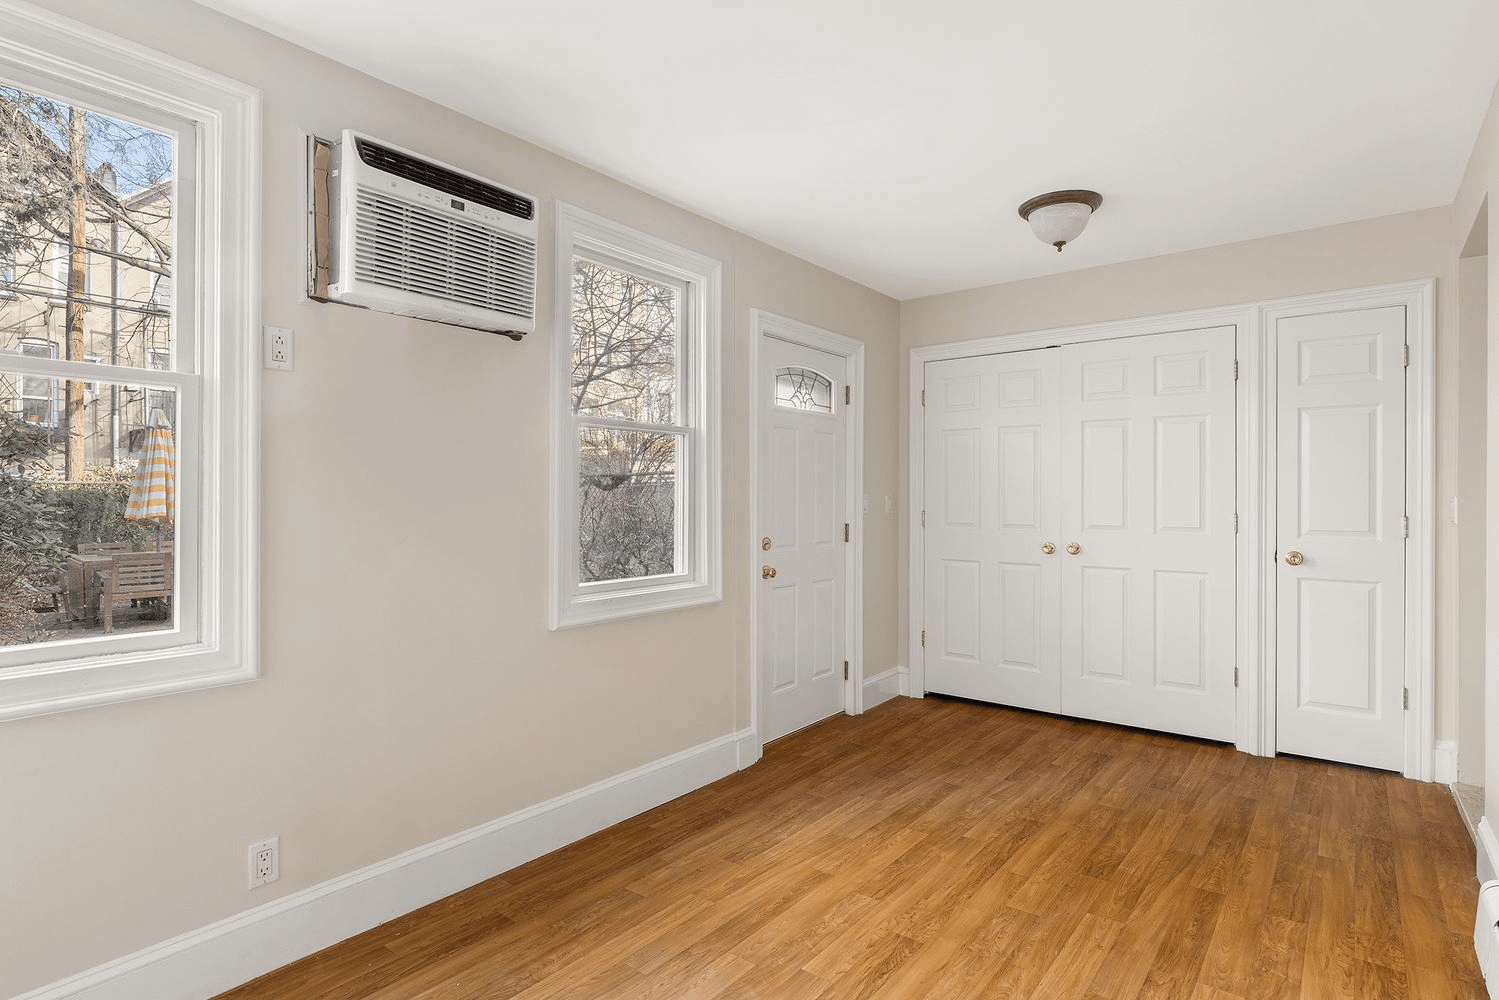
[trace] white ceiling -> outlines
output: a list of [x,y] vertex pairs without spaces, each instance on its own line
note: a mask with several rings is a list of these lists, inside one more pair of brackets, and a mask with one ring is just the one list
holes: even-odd
[[[219,9],[901,299],[1442,205],[1451,202],[1499,72],[1499,2],[1489,0],[610,0],[202,0]],[[1060,255],[1039,243],[1015,212],[1021,200],[1066,186],[1094,188],[1105,200],[1086,232]]]

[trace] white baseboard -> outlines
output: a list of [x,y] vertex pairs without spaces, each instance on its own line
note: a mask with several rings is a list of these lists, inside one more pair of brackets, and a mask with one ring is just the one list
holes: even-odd
[[735,772],[741,765],[741,747],[755,735],[749,730],[730,734],[298,892],[14,998],[18,1000],[203,1000],[356,934],[508,870]]
[[909,690],[909,673],[906,668],[897,666],[864,680],[864,707],[866,711],[894,697],[907,695]]
[[1499,839],[1496,839],[1494,830],[1490,825],[1488,817],[1484,816],[1479,821],[1475,845],[1476,849],[1476,874],[1480,883],[1490,881],[1499,878]]
[[1449,785],[1457,781],[1457,746],[1455,741],[1445,740],[1436,742],[1434,749],[1433,766],[1433,782]]
[[760,760],[763,754],[763,745],[760,741],[757,732],[753,729],[747,729],[736,735],[736,754],[738,770],[744,770]]

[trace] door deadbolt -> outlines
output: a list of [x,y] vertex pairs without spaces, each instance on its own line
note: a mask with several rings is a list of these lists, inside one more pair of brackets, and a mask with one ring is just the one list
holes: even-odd
[[768,536],[766,536],[761,539],[761,546],[762,550],[769,551],[772,546],[772,539]]

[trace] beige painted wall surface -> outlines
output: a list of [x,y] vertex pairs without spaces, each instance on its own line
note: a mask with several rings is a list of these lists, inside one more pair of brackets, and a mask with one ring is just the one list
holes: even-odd
[[[896,493],[894,394],[899,311],[894,301],[553,155],[181,0],[144,4],[49,0],[49,8],[260,87],[264,94],[264,322],[296,329],[296,369],[263,378],[263,678],[254,684],[0,724],[0,997],[36,987],[499,816],[749,726],[749,548],[747,347],[748,311],[757,306],[867,342],[866,493]],[[546,630],[546,551],[552,200],[566,200],[724,262],[723,395],[725,600],[719,605],[555,633]],[[331,136],[350,126],[495,178],[540,198],[542,214],[540,329],[523,342],[308,300],[303,297],[303,132]],[[872,676],[895,665],[895,518],[873,512],[866,522],[865,671]],[[245,888],[247,844],[273,834],[281,836],[281,881],[251,892]],[[400,498],[397,477],[416,483],[421,499]]]
[[[905,379],[912,349],[923,346],[1425,278],[1437,278],[1437,664],[1437,739],[1456,738],[1455,630],[1456,534],[1442,513],[1456,488],[1457,392],[1456,256],[1451,247],[1452,209],[1448,207],[1324,228],[903,302],[901,306],[901,374]],[[908,547],[910,519],[900,518],[899,554],[900,652],[908,651],[909,566]],[[908,400],[900,393],[899,464],[904,476],[909,473]]]
[[1458,633],[1458,780],[1468,784],[1484,783],[1485,740],[1484,715],[1484,670],[1486,529],[1486,476],[1488,255],[1459,260],[1460,331],[1458,400],[1459,404]]
[[[1499,193],[1499,87],[1496,88],[1455,199],[1455,219],[1450,239],[1455,257],[1467,247],[1476,219],[1485,214],[1487,223],[1487,297],[1488,333],[1487,378],[1488,398],[1499,398],[1499,251],[1499,211],[1495,211]],[[1484,787],[1486,791],[1485,814],[1492,824],[1499,819],[1499,686],[1499,406],[1489,406],[1487,416],[1486,549],[1484,723],[1485,739]]]

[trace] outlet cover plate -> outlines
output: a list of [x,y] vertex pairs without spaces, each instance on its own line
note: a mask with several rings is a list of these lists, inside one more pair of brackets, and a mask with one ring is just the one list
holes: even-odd
[[279,878],[279,837],[273,837],[267,840],[251,844],[249,848],[249,889],[275,881]]

